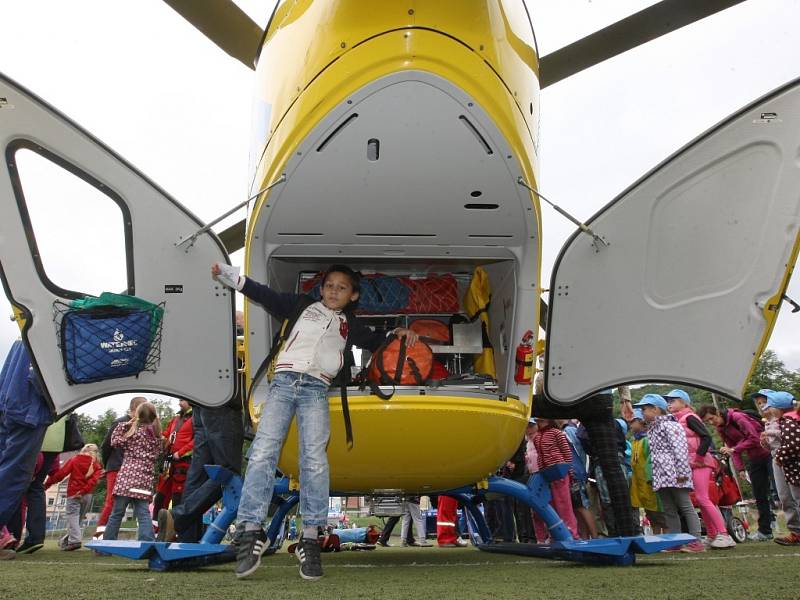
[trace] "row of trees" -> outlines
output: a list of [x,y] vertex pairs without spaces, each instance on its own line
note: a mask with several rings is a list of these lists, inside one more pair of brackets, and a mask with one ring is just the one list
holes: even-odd
[[[756,408],[750,397],[752,393],[762,389],[782,390],[793,394],[796,398],[800,398],[800,371],[789,369],[772,350],[766,350],[761,356],[745,390],[744,397],[735,402],[721,396],[717,396],[720,407],[732,406],[745,409],[752,409]],[[663,395],[677,386],[670,384],[650,384],[630,389],[631,397],[634,403],[646,394],[651,393]],[[708,391],[687,386],[678,386],[689,393],[695,407],[705,404],[713,404],[712,393]]]

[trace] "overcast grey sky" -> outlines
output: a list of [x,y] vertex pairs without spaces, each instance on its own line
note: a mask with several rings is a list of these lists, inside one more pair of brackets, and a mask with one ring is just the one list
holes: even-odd
[[[92,0],[70,3],[57,0],[0,0],[0,69],[83,126],[150,177],[206,222],[244,199],[246,195],[252,72],[227,56],[159,0],[124,2]],[[541,192],[585,220],[635,180],[687,142],[740,107],[800,75],[796,34],[800,27],[800,0],[751,0],[636,49],[548,88],[542,94]],[[540,51],[544,55],[654,2],[633,0],[528,0]],[[783,309],[770,345],[791,368],[800,368],[800,317]],[[571,225],[545,206],[543,210],[543,283],[548,281],[551,266],[564,240],[574,231]],[[7,317],[11,310],[4,297],[0,301],[0,357],[4,357],[19,331]],[[237,0],[238,4],[263,27],[274,3],[270,0]],[[81,410],[95,414],[110,406],[120,411],[125,399],[95,401]],[[55,248],[63,247],[69,233],[62,227],[45,232]],[[800,287],[795,276],[788,294],[800,299]],[[95,268],[104,269],[103,258],[97,258]]]

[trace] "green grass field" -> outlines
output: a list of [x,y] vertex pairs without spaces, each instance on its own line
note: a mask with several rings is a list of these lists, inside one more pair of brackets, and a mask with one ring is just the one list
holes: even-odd
[[461,549],[383,547],[369,552],[347,552],[323,555],[325,578],[313,583],[299,578],[296,560],[284,550],[263,560],[260,570],[248,579],[236,580],[232,563],[188,572],[149,572],[145,561],[134,562],[115,557],[96,557],[86,549],[62,553],[49,541],[45,548],[30,556],[19,556],[16,560],[0,562],[0,599],[65,598],[72,600],[110,598],[125,600],[148,598],[178,599],[365,598],[390,599],[439,598],[450,600],[473,598],[589,598],[593,600],[657,598],[682,599],[718,598],[791,599],[800,597],[798,570],[800,548],[782,547],[772,543],[745,543],[732,550],[709,552],[703,555],[661,554],[638,557],[635,567],[587,567],[565,562],[484,553],[470,547]]

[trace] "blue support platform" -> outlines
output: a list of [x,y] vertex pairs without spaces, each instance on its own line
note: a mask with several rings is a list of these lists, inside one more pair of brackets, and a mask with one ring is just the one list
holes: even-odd
[[[531,476],[526,485],[518,482],[500,477],[491,477],[488,481],[488,488],[481,490],[465,487],[443,492],[461,502],[467,513],[467,521],[473,543],[483,551],[575,561],[587,564],[627,566],[635,563],[635,553],[653,553],[695,541],[693,536],[685,534],[667,534],[656,536],[643,536],[608,538],[589,540],[574,540],[569,530],[549,503],[551,498],[549,482],[567,475],[569,465],[554,465]],[[477,506],[485,492],[506,494],[528,505],[539,515],[549,528],[551,539],[551,544],[495,543],[483,516]]]
[[[467,521],[473,543],[482,551],[567,560],[588,564],[625,566],[635,563],[635,553],[652,553],[694,541],[695,537],[684,534],[608,538],[582,541],[573,539],[569,530],[549,503],[551,499],[549,482],[566,476],[569,465],[554,465],[535,474],[524,484],[501,477],[491,477],[485,490],[469,486],[441,492],[458,500],[465,508]],[[90,549],[135,560],[148,559],[150,570],[186,569],[236,560],[234,546],[220,543],[237,514],[242,484],[241,477],[221,467],[206,465],[209,477],[223,484],[224,509],[207,529],[199,544],[100,540],[86,544]],[[551,544],[495,543],[479,506],[486,492],[509,495],[532,508],[542,519],[550,530]],[[267,533],[270,543],[267,553],[273,553],[281,547],[285,533],[284,528],[286,516],[298,504],[299,496],[297,490],[290,490],[288,478],[276,480],[272,502],[277,507],[273,513]]]
[[218,482],[223,486],[223,509],[209,526],[199,543],[184,543],[150,542],[119,540],[110,541],[96,540],[87,544],[88,547],[101,553],[114,555],[136,560],[148,559],[150,569],[161,571],[170,569],[189,568],[235,561],[235,552],[232,546],[221,543],[237,513],[242,487],[242,480],[240,476],[222,467],[214,465],[205,465],[209,478]]

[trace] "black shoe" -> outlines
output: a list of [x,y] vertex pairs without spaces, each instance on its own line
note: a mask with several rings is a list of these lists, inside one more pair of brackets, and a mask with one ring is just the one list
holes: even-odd
[[239,536],[237,558],[238,563],[235,570],[237,578],[243,578],[248,576],[255,572],[261,563],[261,557],[269,545],[269,541],[263,529],[257,529],[259,530],[245,531]]
[[323,574],[321,562],[321,555],[320,546],[318,540],[301,537],[295,555],[300,562],[300,574],[302,578],[309,580],[315,580],[321,578]]
[[377,545],[384,547],[392,547],[392,543],[391,545],[388,541],[385,541],[380,539],[377,542],[376,541]]
[[26,541],[16,550],[17,554],[31,554],[37,551],[43,547],[44,543],[35,543]]

